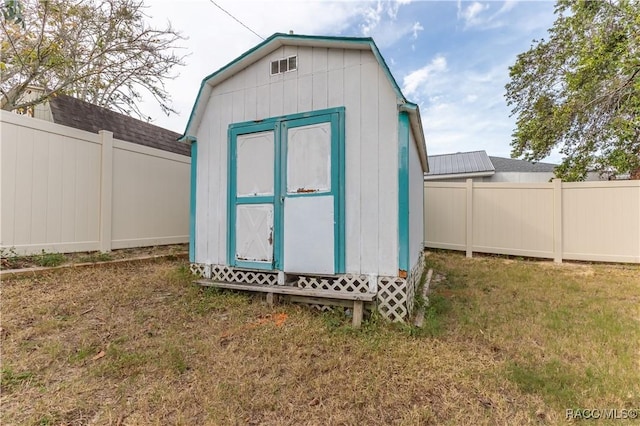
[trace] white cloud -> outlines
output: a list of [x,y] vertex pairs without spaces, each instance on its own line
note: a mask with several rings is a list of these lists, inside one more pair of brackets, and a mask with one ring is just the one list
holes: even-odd
[[424,28],[418,21],[416,22],[415,22],[412,28],[414,40],[418,38],[418,32],[424,30]]
[[503,4],[502,6],[497,13],[498,14],[496,15],[505,13],[507,12],[514,8],[516,5],[516,1],[514,0],[506,0]]
[[446,72],[431,73],[417,88],[415,95],[424,101],[420,103],[430,154],[436,154],[484,149],[491,155],[509,156],[510,150],[508,144],[514,123],[509,117],[509,110],[503,97],[504,85],[508,79],[507,63],[498,63],[486,70],[482,71],[469,67],[465,64],[458,66],[448,65]]
[[461,17],[465,20],[466,24],[470,26],[476,25],[481,20],[479,16],[482,12],[489,9],[491,7],[487,4],[483,4],[479,2],[473,2],[468,6],[464,9],[463,9],[461,13]]
[[384,48],[393,45],[407,35],[412,33],[417,40],[417,33],[423,29],[419,22],[412,25],[404,22],[398,22],[396,19],[400,7],[409,4],[411,0],[397,0],[385,1],[379,0],[374,3],[363,3],[367,6],[362,9],[361,14],[362,23],[359,26],[362,35],[374,38],[379,47]]
[[381,20],[381,16],[383,12],[383,6],[382,1],[378,0],[375,7],[366,7],[362,14],[364,22],[362,23],[360,27],[363,35],[370,36],[371,31],[377,27]]
[[419,94],[419,92],[424,92],[424,88],[422,87],[435,73],[439,73],[447,70],[447,62],[445,57],[441,55],[438,55],[429,63],[423,67],[412,72],[403,78],[403,93],[408,96]]
[[489,13],[491,6],[488,2],[484,4],[476,1],[463,8],[461,1],[458,0],[457,7],[457,16],[459,20],[463,20],[465,29],[473,28],[482,29],[488,29],[501,27],[507,24],[499,18],[511,10],[517,5],[517,0],[506,0],[498,10],[494,14]]

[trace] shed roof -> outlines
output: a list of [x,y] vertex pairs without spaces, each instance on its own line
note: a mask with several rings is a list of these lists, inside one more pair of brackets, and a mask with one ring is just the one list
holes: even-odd
[[423,128],[419,108],[416,104],[409,102],[403,95],[399,86],[395,80],[372,38],[368,37],[340,37],[316,36],[276,33],[251,49],[250,49],[228,64],[203,79],[184,133],[180,140],[195,141],[195,135],[193,129],[198,127],[207,104],[206,100],[211,93],[213,87],[282,46],[302,46],[367,50],[372,52],[384,72],[398,99],[400,110],[408,113],[411,127],[418,150],[423,170],[428,171],[427,153]]
[[495,172],[553,172],[557,166],[556,164],[537,162],[532,162],[524,160],[491,156],[489,157],[495,168]]
[[49,100],[54,123],[63,125],[95,133],[101,130],[113,131],[114,138],[179,154],[190,156],[190,148],[187,144],[178,142],[180,134],[128,116],[81,100],[67,95],[58,95]]
[[477,176],[488,176],[495,173],[495,169],[485,150],[478,151],[437,155],[433,155],[429,157],[429,172],[425,176],[426,179],[439,179],[456,175],[456,177],[463,177],[468,175]]

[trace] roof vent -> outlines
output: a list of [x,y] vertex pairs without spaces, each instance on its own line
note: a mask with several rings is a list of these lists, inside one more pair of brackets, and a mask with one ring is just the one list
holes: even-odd
[[292,56],[274,61],[272,61],[270,67],[271,71],[271,75],[274,75],[296,70],[297,68],[297,56]]

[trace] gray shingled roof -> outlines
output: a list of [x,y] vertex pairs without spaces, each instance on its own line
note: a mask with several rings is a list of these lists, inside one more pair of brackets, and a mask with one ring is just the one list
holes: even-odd
[[549,163],[544,163],[540,162],[536,163],[523,160],[490,156],[489,158],[493,164],[496,172],[553,172],[557,165]]
[[63,125],[95,133],[101,130],[107,130],[113,132],[114,138],[179,154],[190,156],[190,148],[188,144],[177,141],[181,134],[154,125],[66,95],[59,95],[49,100],[54,123]]
[[454,174],[491,173],[495,170],[486,152],[482,150],[483,151],[479,151],[438,155],[432,155],[428,157],[429,167],[430,172],[425,175],[427,176],[452,175]]

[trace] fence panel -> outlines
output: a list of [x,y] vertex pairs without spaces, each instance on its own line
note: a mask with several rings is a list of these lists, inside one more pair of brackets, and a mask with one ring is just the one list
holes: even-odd
[[621,262],[640,262],[640,181],[612,181],[601,182],[563,183],[562,207],[563,213],[563,255],[564,259]]
[[549,258],[559,261],[563,259],[640,263],[640,181],[626,181],[563,183],[559,180],[544,184],[508,183],[474,183],[469,180],[465,183],[425,182],[425,247],[466,250],[469,257],[473,251],[480,252]]
[[441,183],[437,184],[425,183],[424,206],[425,224],[424,228],[425,236],[425,246],[430,247],[457,250],[466,250],[466,189],[464,183]]
[[153,152],[158,150],[131,143],[114,140],[113,173],[114,190],[113,194],[112,249],[120,248],[177,243],[184,242],[189,228],[189,202],[190,162],[188,157],[167,152]]
[[537,257],[553,257],[553,187],[549,184],[520,184],[517,188],[509,184],[499,184],[479,183],[473,185],[473,227],[472,250],[476,251]]
[[190,159],[184,156],[121,141],[113,141],[110,132],[92,133],[2,111],[0,117],[0,163],[1,167],[0,200],[0,247],[13,248],[19,253],[62,252],[108,250],[115,248],[188,242],[189,179]]

